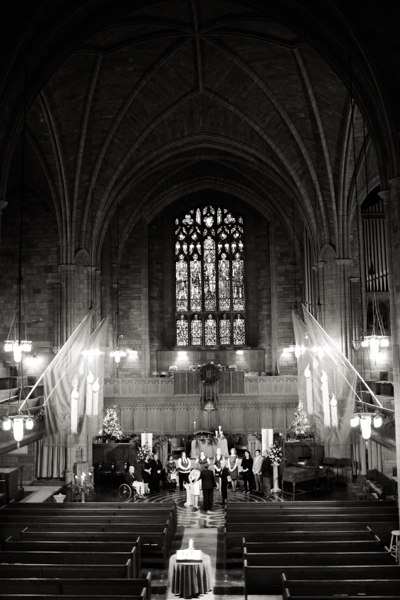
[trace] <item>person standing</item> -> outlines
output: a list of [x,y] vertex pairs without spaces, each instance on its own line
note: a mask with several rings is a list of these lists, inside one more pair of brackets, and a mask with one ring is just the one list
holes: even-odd
[[224,458],[222,458],[220,462],[221,462],[220,481],[220,487],[221,493],[222,505],[224,508],[227,502],[227,494],[228,482],[229,470],[227,466],[227,464]]
[[180,458],[178,460],[178,465],[179,485],[180,491],[183,492],[185,483],[188,483],[188,476],[191,469],[191,461],[187,457],[185,452],[183,451]]
[[204,470],[200,474],[200,478],[202,483],[203,497],[204,502],[203,507],[205,511],[209,514],[212,512],[213,500],[213,493],[215,485],[215,477],[213,472],[208,469],[208,464],[206,464]]
[[221,464],[222,456],[221,449],[217,447],[216,454],[216,455],[214,459],[214,472],[216,480],[217,489],[219,489],[220,485]]
[[262,480],[262,490],[267,498],[271,496],[271,484],[273,473],[273,469],[269,454],[267,450],[261,466]]
[[263,458],[259,449],[255,450],[255,458],[253,462],[253,471],[255,482],[255,494],[262,494],[263,485],[262,478],[262,474],[261,470],[263,462]]
[[189,473],[189,484],[191,488],[192,502],[194,510],[199,510],[199,505],[198,507],[199,502],[200,490],[200,472],[196,467]]
[[238,470],[239,464],[235,449],[233,447],[230,452],[230,455],[228,461],[229,474],[231,478],[232,488],[232,489],[235,493],[236,490],[237,483],[238,477]]
[[167,460],[165,469],[166,475],[166,483],[170,493],[172,493],[176,488],[177,468],[174,460],[172,454],[170,454]]
[[205,456],[205,452],[201,450],[200,455],[196,460],[196,463],[198,470],[202,471],[205,469],[206,465],[209,466],[210,462],[209,458]]
[[253,480],[254,482],[253,473],[253,460],[248,450],[245,450],[245,456],[242,460],[241,466],[242,468],[242,473],[244,484],[244,493],[250,493],[253,489]]
[[153,459],[150,463],[151,469],[151,485],[150,485],[152,493],[158,493],[160,490],[160,483],[162,475],[162,464],[158,457],[157,453],[153,454]]
[[142,475],[144,486],[144,494],[146,495],[150,493],[149,486],[150,486],[151,478],[151,463],[150,456],[148,455],[147,454],[143,461],[141,466],[142,470]]

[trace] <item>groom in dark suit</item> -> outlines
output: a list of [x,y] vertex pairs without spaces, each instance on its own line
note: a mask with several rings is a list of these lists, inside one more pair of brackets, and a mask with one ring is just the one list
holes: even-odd
[[213,471],[209,470],[208,464],[204,464],[205,469],[201,472],[200,476],[202,484],[203,498],[204,502],[203,507],[207,513],[211,513],[212,509],[213,501],[213,491],[216,486],[215,477]]

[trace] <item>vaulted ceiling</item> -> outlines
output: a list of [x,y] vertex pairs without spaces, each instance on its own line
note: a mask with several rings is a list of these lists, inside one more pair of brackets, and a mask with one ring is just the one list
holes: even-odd
[[[279,215],[291,230],[293,213],[299,232],[304,222],[317,249],[330,242],[345,256],[346,224],[350,221],[354,200],[353,161],[362,162],[368,153],[367,171],[373,184],[393,175],[396,140],[392,138],[390,106],[369,62],[357,31],[352,30],[358,16],[342,2],[297,2],[250,2],[230,0],[171,0],[139,2],[80,1],[75,8],[68,2],[15,2],[27,11],[16,14],[10,6],[10,23],[14,18],[17,36],[4,31],[10,42],[0,64],[4,73],[0,106],[2,197],[19,182],[21,141],[17,142],[27,102],[27,176],[31,188],[49,200],[57,214],[62,262],[71,262],[76,251],[86,247],[93,234],[98,253],[118,204],[127,234],[138,218],[150,219],[161,209],[196,190],[222,191],[248,203],[267,216]],[[364,12],[362,26],[371,25],[375,15]],[[393,39],[387,35],[387,48]],[[352,107],[353,97],[359,108]]]

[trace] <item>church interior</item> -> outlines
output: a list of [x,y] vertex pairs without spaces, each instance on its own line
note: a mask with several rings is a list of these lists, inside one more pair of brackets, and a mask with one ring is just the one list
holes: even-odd
[[[47,554],[75,542],[87,555],[96,535],[79,538],[85,518],[112,518],[115,503],[126,531],[100,541],[117,554],[142,537],[129,556],[128,578],[141,582],[134,593],[126,587],[88,592],[59,591],[40,583],[31,594],[112,597],[172,598],[178,564],[170,557],[191,540],[209,556],[217,583],[197,592],[215,596],[330,597],[337,594],[397,597],[387,581],[399,579],[398,469],[400,461],[400,252],[400,48],[397,29],[398,9],[389,2],[286,0],[103,0],[57,1],[17,0],[1,8],[0,109],[0,329],[0,575],[6,595],[17,578],[32,577],[27,557],[21,570],[10,564],[28,550],[21,527],[59,518],[60,526],[74,515],[73,540],[48,538]],[[184,451],[194,465],[202,451],[213,465],[217,446],[228,463],[232,451],[241,463],[246,453],[277,456],[268,494],[244,496],[242,471],[237,489],[230,481],[226,507],[215,491],[215,515],[196,515],[182,489],[170,494],[164,477],[160,496],[121,500],[120,487],[130,464],[137,464],[146,447],[157,453],[163,468],[171,454],[176,464]],[[313,572],[303,581],[295,553],[320,553],[323,544],[336,552],[318,558]],[[77,556],[88,577],[126,578],[116,555],[114,576]],[[278,525],[284,517],[303,524],[298,540]],[[369,528],[381,543],[379,547],[354,533],[356,513],[360,530]],[[72,564],[58,565],[58,579],[77,577]],[[38,539],[33,531],[31,552],[39,555]],[[335,555],[353,550],[356,562]],[[332,531],[340,513],[344,531]],[[267,553],[266,564],[249,555]],[[347,583],[342,566],[352,564]],[[333,536],[318,539],[317,528]],[[293,556],[282,563],[284,547]],[[326,520],[311,519],[319,510]]]

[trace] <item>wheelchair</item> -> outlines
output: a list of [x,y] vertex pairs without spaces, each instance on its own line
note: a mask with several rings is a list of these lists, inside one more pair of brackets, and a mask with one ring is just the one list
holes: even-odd
[[127,501],[131,500],[134,501],[138,498],[138,494],[136,490],[130,485],[126,483],[122,483],[119,487],[118,489],[118,493],[119,497],[122,501]]

